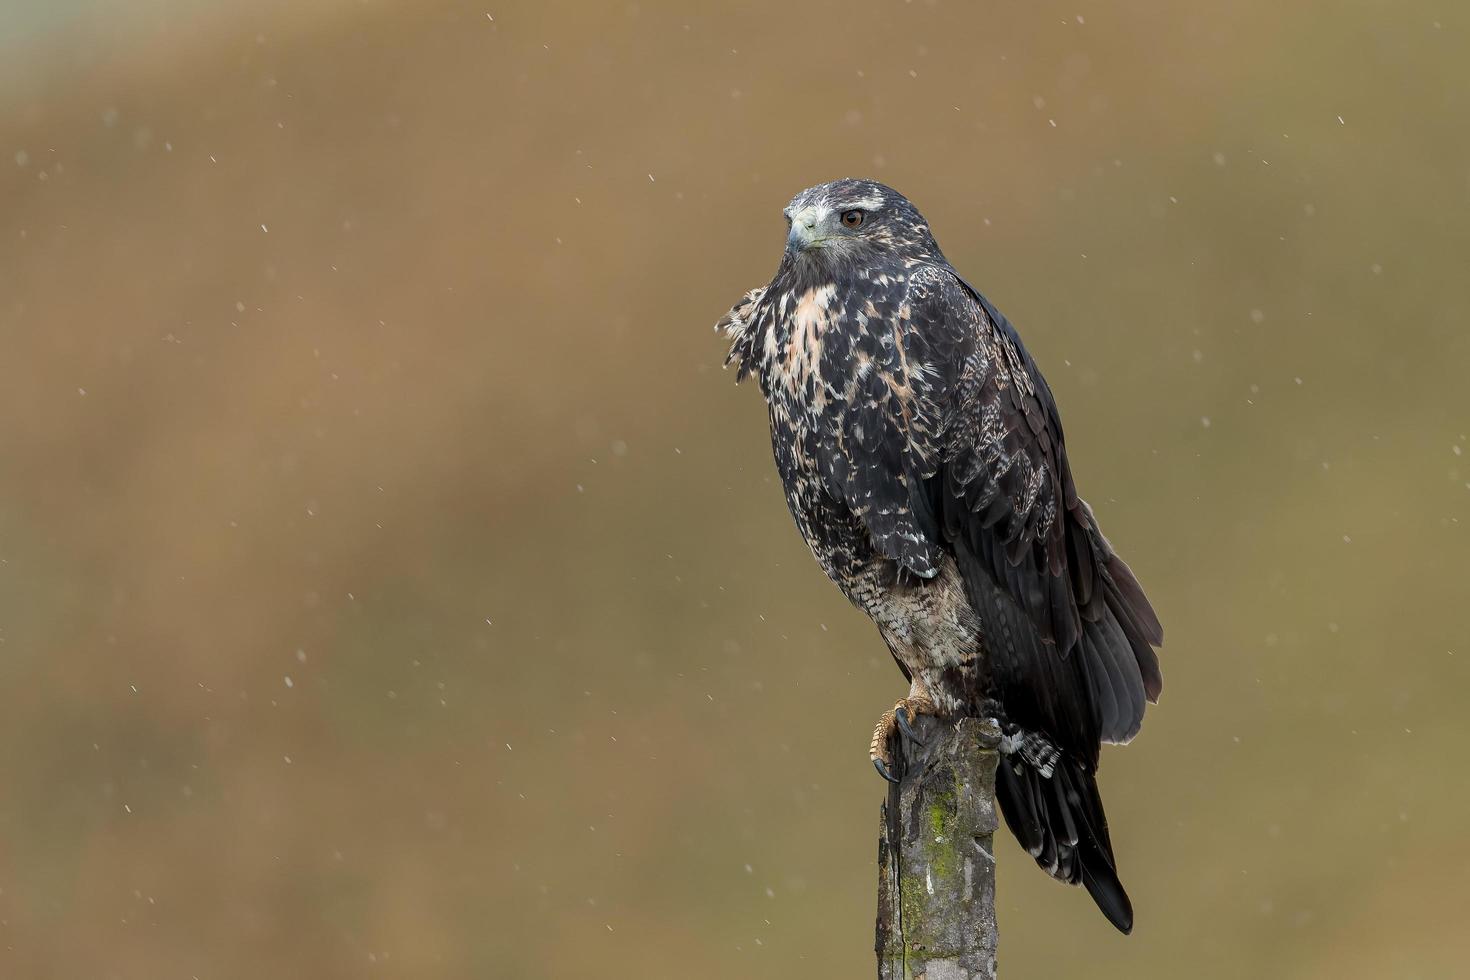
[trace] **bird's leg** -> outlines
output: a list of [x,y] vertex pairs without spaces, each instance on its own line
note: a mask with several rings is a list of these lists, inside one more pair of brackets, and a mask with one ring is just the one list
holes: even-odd
[[895,736],[899,734],[921,745],[923,741],[912,728],[912,720],[923,714],[938,714],[936,707],[921,682],[915,676],[908,696],[898,701],[892,709],[883,713],[875,728],[870,745],[870,758],[876,770],[887,781],[897,783],[898,779],[894,774],[894,755],[892,751]]

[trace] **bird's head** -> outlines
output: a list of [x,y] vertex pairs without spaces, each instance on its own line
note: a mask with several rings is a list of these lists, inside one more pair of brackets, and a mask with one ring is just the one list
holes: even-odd
[[866,179],[846,178],[804,189],[783,209],[788,225],[785,262],[825,266],[829,268],[888,257],[923,260],[942,257],[923,216],[902,194],[879,182]]

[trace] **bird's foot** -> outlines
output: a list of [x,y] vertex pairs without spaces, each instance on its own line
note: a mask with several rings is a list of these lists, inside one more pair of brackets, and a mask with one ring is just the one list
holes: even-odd
[[894,764],[895,756],[892,748],[895,743],[895,736],[900,735],[920,745],[925,744],[912,727],[913,720],[922,714],[938,714],[935,704],[926,696],[910,696],[897,702],[893,708],[881,716],[875,728],[870,745],[870,758],[877,772],[887,781],[896,783],[900,780],[894,774]]

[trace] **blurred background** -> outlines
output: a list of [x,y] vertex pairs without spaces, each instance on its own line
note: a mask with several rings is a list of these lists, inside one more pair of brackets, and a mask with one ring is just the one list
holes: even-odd
[[1131,748],[1104,752],[1103,786],[1137,932],[1118,937],[1081,892],[1054,885],[1008,838],[999,845],[1002,972],[1007,977],[1453,977],[1470,955],[1467,578],[1470,189],[1470,13],[1443,3],[761,2],[719,9],[687,3],[36,2],[0,8],[0,975],[11,977],[871,977],[880,783],[865,757],[871,725],[904,686],[874,630],[824,579],[791,526],[773,471],[759,390],[734,386],[713,321],[778,263],[784,203],[801,187],[850,173],[893,183],[926,211],[949,257],[1016,322],[1057,392],[1080,485],[1166,623],[1165,695]]

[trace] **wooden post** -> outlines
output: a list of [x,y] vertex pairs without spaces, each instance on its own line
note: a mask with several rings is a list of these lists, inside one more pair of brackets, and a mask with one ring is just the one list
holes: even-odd
[[995,869],[993,835],[998,825],[994,793],[999,732],[987,722],[967,717],[954,726],[925,716],[915,728],[925,744],[920,746],[901,738],[901,782],[893,786],[883,807],[879,849],[879,880],[876,947],[880,980],[994,980],[996,967]]

